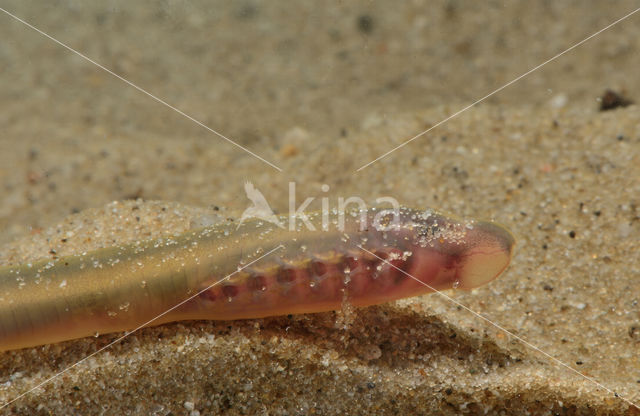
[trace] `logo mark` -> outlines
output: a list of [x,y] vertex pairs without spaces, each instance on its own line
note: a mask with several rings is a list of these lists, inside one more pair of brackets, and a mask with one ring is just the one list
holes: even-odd
[[275,214],[266,200],[264,196],[251,182],[247,181],[244,186],[247,197],[254,204],[244,210],[237,227],[238,229],[246,219],[256,218],[273,223],[274,224],[281,228],[285,228],[284,226]]

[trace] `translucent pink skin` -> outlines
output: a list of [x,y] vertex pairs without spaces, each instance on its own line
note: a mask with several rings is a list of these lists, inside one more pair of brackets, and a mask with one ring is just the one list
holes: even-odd
[[[193,231],[177,236],[108,248],[80,255],[14,267],[0,268],[0,351],[58,342],[76,338],[127,330],[179,320],[198,319],[225,320],[328,311],[341,309],[346,302],[355,306],[366,306],[454,287],[468,289],[482,285],[497,277],[508,266],[515,241],[506,229],[493,223],[460,221],[434,212],[401,208],[396,216],[374,209],[352,213],[342,217],[335,213],[326,216],[321,213],[309,214],[309,223],[315,230],[299,224],[291,230],[259,221],[248,221],[239,226],[233,223]],[[263,254],[280,245],[281,249],[263,258]],[[378,215],[383,228],[375,226]],[[254,261],[251,266],[238,271],[241,267]]]
[[484,284],[496,278],[506,269],[510,261],[514,245],[514,238],[505,228],[490,222],[465,223],[432,212],[425,218],[420,217],[421,211],[403,209],[398,226],[380,232],[372,226],[363,231],[356,230],[353,225],[342,234],[349,238],[334,238],[332,246],[321,251],[313,249],[313,234],[322,232],[297,231],[295,246],[310,246],[305,255],[268,263],[262,267],[244,271],[234,278],[212,287],[177,313],[180,319],[235,319],[338,310],[347,302],[354,306],[367,306],[450,288],[470,289]]

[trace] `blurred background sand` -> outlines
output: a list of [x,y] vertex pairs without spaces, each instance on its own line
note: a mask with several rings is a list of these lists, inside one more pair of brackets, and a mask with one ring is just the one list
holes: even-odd
[[[637,101],[640,96],[639,14],[633,16],[362,171],[355,170],[635,9],[637,2],[421,2],[181,2],[2,2],[2,7],[282,169],[277,170],[0,12],[0,127],[0,264],[16,264],[55,253],[63,255],[111,244],[185,230],[210,215],[237,216],[248,204],[242,185],[248,179],[260,189],[277,212],[288,210],[289,181],[295,181],[298,205],[308,196],[332,198],[358,196],[369,202],[389,195],[408,205],[434,207],[463,216],[496,219],[511,228],[518,238],[518,249],[510,270],[494,283],[469,293],[451,293],[456,299],[629,400],[640,401],[640,261],[638,254],[640,147],[640,116],[636,105],[600,113],[600,97],[609,88]],[[523,414],[639,414],[629,404],[436,295],[353,312],[238,322],[177,324],[144,330],[2,411],[7,413],[252,414],[394,414]],[[0,404],[116,338],[108,336],[0,354]]]

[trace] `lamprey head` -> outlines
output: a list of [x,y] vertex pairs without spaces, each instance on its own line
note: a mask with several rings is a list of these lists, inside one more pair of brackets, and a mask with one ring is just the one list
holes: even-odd
[[[425,274],[420,271],[428,269],[425,262],[425,268],[415,267],[416,277],[425,283],[436,289],[456,288],[471,289],[486,284],[500,275],[507,267],[512,257],[515,241],[513,235],[504,227],[492,222],[468,221],[459,220],[439,214],[426,212],[422,214],[416,222],[421,228],[417,238],[414,243],[416,257],[428,258],[432,269]],[[433,271],[433,267],[437,267],[437,271]]]
[[498,277],[507,267],[510,262],[515,244],[515,240],[512,234],[505,228],[493,222],[477,222],[469,234],[469,246],[460,258],[459,267],[459,287],[465,289],[471,289],[485,284]]

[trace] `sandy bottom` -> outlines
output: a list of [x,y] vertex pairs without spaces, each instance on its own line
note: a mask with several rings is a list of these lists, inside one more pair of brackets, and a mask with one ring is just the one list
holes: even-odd
[[[518,238],[513,264],[500,279],[470,292],[446,293],[491,321],[495,326],[435,294],[358,310],[232,322],[186,322],[141,330],[0,410],[2,414],[501,414],[640,414],[628,401],[640,403],[640,200],[640,109],[636,105],[600,113],[596,99],[608,87],[638,98],[638,16],[630,19],[502,95],[451,120],[363,170],[358,169],[500,85],[632,10],[632,3],[576,11],[562,2],[552,10],[510,4],[472,11],[453,1],[429,7],[415,4],[388,11],[383,3],[354,3],[341,9],[314,11],[311,1],[283,10],[249,2],[227,10],[195,4],[188,9],[124,10],[122,5],[108,9],[21,9],[16,1],[11,10],[148,88],[283,170],[279,171],[164,107],[0,13],[2,37],[13,41],[1,47],[0,54],[11,63],[2,77],[2,97],[13,102],[0,116],[3,131],[0,137],[0,265],[11,265],[184,231],[219,217],[236,218],[248,205],[242,185],[251,180],[277,212],[288,212],[290,182],[295,182],[296,205],[313,196],[309,209],[319,209],[322,196],[335,206],[339,197],[358,196],[369,203],[388,195],[411,207],[434,207],[463,216],[496,220],[508,226]],[[0,353],[0,406],[118,338],[116,334]],[[393,59],[413,56],[419,51],[429,63],[422,67],[410,60],[391,65]],[[220,27],[221,38],[192,37]],[[449,42],[429,43],[424,39],[446,35]],[[523,59],[513,59],[525,43],[530,47]],[[171,48],[172,58],[160,53]]]

